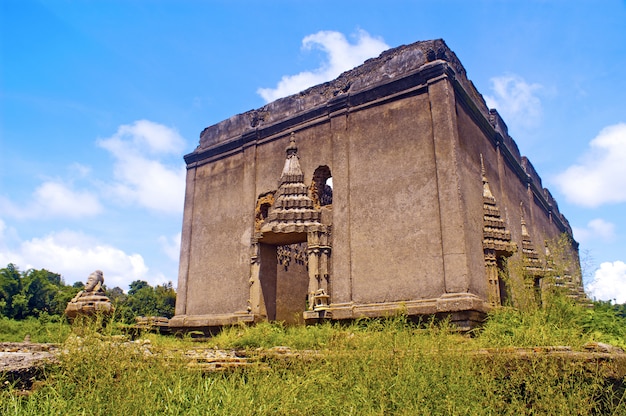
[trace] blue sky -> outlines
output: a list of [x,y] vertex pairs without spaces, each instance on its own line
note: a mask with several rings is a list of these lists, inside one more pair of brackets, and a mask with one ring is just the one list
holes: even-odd
[[12,262],[22,268],[46,268],[63,275],[67,283],[84,280],[92,270],[103,269],[107,285],[124,288],[136,278],[158,284],[173,280],[176,285],[184,187],[184,154],[194,151],[201,130],[230,116],[264,105],[267,99],[294,92],[337,75],[386,48],[441,37],[462,61],[470,78],[489,103],[500,111],[523,155],[528,156],[574,228],[584,262],[588,293],[597,298],[626,302],[626,99],[626,3],[622,1],[313,1],[57,0],[53,1],[3,0],[0,4],[0,267]]

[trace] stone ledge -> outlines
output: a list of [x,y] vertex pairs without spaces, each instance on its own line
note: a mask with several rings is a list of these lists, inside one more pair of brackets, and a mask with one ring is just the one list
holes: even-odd
[[486,314],[492,307],[474,294],[466,293],[458,294],[445,294],[438,298],[419,300],[362,304],[350,303],[332,304],[326,309],[322,311],[304,311],[305,322],[314,323],[324,320],[350,320],[362,318],[389,317],[400,314],[405,314],[409,316],[424,316],[449,317],[450,321],[463,330],[469,330],[477,326],[483,321]]
[[177,330],[188,331],[199,330],[215,328],[242,323],[255,323],[255,315],[244,313],[234,313],[232,314],[191,315],[177,315],[169,320],[169,328],[174,334]]

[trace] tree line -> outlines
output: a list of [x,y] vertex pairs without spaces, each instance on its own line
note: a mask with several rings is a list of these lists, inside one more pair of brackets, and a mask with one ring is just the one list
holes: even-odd
[[[84,283],[76,282],[71,285],[66,285],[61,275],[44,269],[29,269],[21,272],[18,267],[11,263],[4,268],[0,269],[0,317],[21,320],[31,317],[54,316],[62,317],[67,304],[79,291],[84,289]],[[111,288],[103,287],[116,309],[115,315],[121,321],[128,323],[134,323],[135,316],[163,316],[168,318],[173,317],[176,299],[176,294],[171,282],[153,287],[145,281],[137,280],[132,282],[127,293],[118,287]]]

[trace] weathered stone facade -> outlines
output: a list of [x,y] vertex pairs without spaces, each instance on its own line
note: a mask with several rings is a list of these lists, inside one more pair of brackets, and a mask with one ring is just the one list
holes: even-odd
[[[188,167],[176,315],[169,323],[172,328],[203,329],[241,322],[253,322],[266,319],[295,322],[382,316],[402,312],[412,315],[448,314],[464,328],[480,320],[491,307],[505,302],[507,289],[501,277],[507,258],[522,257],[531,271],[546,263],[544,252],[535,248],[564,233],[571,236],[571,228],[528,160],[521,155],[496,110],[489,110],[454,53],[440,39],[394,48],[331,81],[231,118],[203,130],[198,148],[185,158]],[[580,288],[580,275],[571,273],[572,286]]]

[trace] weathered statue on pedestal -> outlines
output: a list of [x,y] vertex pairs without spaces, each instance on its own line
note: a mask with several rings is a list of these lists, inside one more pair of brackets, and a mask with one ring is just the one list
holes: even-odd
[[92,316],[97,314],[110,315],[114,312],[114,308],[110,300],[106,295],[102,287],[104,280],[102,271],[97,270],[89,275],[84,290],[80,291],[68,304],[65,310],[66,316],[72,321],[78,316]]

